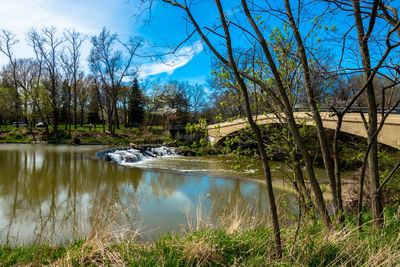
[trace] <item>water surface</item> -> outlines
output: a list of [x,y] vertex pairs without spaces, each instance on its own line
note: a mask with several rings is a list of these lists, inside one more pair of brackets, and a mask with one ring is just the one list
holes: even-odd
[[[231,163],[225,159],[216,156],[198,157],[172,157],[144,161],[130,167],[121,166],[95,158],[95,153],[110,146],[31,145],[27,144],[1,144],[0,149],[0,236],[2,240],[20,244],[34,242],[62,243],[88,234],[93,224],[101,224],[100,227],[107,227],[108,222],[114,222],[122,226],[132,226],[141,228],[141,238],[145,239],[152,238],[167,231],[179,231],[187,225],[188,219],[195,216],[199,209],[213,217],[221,216],[239,203],[244,207],[257,209],[262,213],[268,214],[268,203],[264,183],[235,178],[255,178],[261,176],[258,168],[240,173],[233,171],[230,167]],[[274,172],[274,177],[279,177],[280,170]],[[275,167],[282,167],[280,163],[273,163]]]

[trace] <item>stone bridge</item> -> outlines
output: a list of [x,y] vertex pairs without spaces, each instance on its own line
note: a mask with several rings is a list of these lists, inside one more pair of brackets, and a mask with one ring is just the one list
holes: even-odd
[[[400,114],[390,114],[386,120],[384,125],[378,137],[378,142],[395,148],[400,149]],[[248,126],[247,119],[237,119],[233,121],[208,125],[208,131],[209,139],[212,145],[216,145],[222,139],[228,135],[240,130]],[[367,137],[364,125],[360,113],[348,113],[343,117],[343,121],[341,131],[361,137]],[[323,121],[324,128],[336,130],[337,116],[331,117],[331,112],[321,112],[321,117]],[[281,123],[274,114],[268,114],[266,115],[259,115],[254,117],[258,125],[262,125],[276,123]],[[309,112],[295,112],[295,117],[299,124],[304,123],[307,125],[314,125],[314,123]],[[368,120],[368,115],[364,113],[366,120]]]

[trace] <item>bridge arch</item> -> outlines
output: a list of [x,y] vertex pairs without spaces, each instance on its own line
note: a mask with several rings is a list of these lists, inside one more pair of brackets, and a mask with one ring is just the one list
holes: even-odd
[[[378,137],[378,142],[395,148],[400,149],[400,114],[390,114],[386,120],[384,125]],[[245,128],[248,126],[247,120],[242,118],[231,121],[217,124],[212,124],[208,126],[208,134],[211,145],[216,145],[223,138],[235,132]],[[341,131],[347,133],[366,138],[367,134],[365,130],[364,124],[360,114],[356,113],[348,113],[343,118]],[[337,116],[331,117],[329,112],[321,112],[321,116],[324,128],[328,129],[335,130],[337,121]],[[260,125],[280,123],[275,114],[268,114],[266,115],[259,115],[254,117],[255,121]],[[300,123],[304,123],[307,125],[315,126],[310,114],[305,112],[296,112],[294,113],[296,120]],[[369,116],[365,115],[367,120]]]

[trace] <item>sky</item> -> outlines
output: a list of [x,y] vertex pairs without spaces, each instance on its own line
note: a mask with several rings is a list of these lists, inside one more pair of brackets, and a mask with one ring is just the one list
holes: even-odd
[[[39,29],[45,26],[55,26],[61,31],[67,28],[73,28],[88,37],[83,46],[82,58],[83,70],[89,72],[87,60],[91,44],[89,40],[91,36],[98,35],[105,26],[112,33],[117,33],[122,42],[127,41],[130,37],[141,36],[145,41],[142,49],[136,60],[141,65],[139,75],[140,80],[160,81],[177,80],[193,84],[197,83],[206,85],[211,76],[212,67],[210,54],[199,39],[199,35],[194,35],[191,41],[183,43],[172,55],[168,53],[186,38],[193,28],[185,23],[183,11],[178,8],[169,7],[154,0],[151,12],[143,8],[141,0],[0,0],[1,5],[0,14],[0,29],[5,29],[15,33],[19,41],[15,53],[19,58],[34,57],[31,47],[27,44],[25,33],[32,27]],[[191,6],[194,17],[199,18],[201,25],[216,25],[218,16],[215,5],[211,0],[194,1],[195,5]],[[239,7],[240,1],[225,0],[223,4],[227,15],[231,17],[238,17],[234,20],[248,27]],[[315,44],[316,37],[308,37],[309,43],[312,47],[317,47],[319,51],[325,50],[334,56],[340,55],[341,43],[335,42],[335,37],[331,37],[334,42]],[[352,23],[351,17],[341,17],[334,15],[335,21],[324,21],[324,25],[329,26],[336,25],[338,29],[348,30]],[[232,38],[237,48],[248,46],[251,41],[240,31],[232,27]],[[282,26],[282,18],[270,16],[262,29],[271,33],[276,26]],[[322,12],[321,6],[309,1],[311,6],[307,7],[310,14],[305,19],[312,19],[312,13]],[[224,51],[223,45],[226,41],[214,34],[211,41]],[[301,21],[301,30],[304,35],[310,30],[311,25],[310,21]],[[347,66],[355,63],[354,56],[352,53],[348,58]],[[6,57],[0,54],[0,65],[7,63]],[[166,54],[163,56],[156,61],[154,55]],[[151,13],[151,19],[147,23],[143,21],[149,18]],[[271,1],[282,6],[280,1]],[[217,32],[223,30],[218,27]]]
[[[166,12],[164,7],[158,4],[153,5],[150,23],[145,23],[144,19],[148,18],[149,13],[139,6],[139,1],[127,0],[0,0],[1,4],[0,15],[0,29],[5,29],[14,33],[19,41],[15,49],[15,55],[21,58],[34,57],[32,49],[26,42],[26,32],[32,28],[40,29],[46,26],[55,26],[61,34],[63,29],[72,28],[88,37],[83,46],[81,61],[85,72],[89,71],[87,60],[90,49],[90,37],[99,34],[104,26],[112,33],[117,33],[121,41],[127,41],[129,37],[140,36],[144,38],[144,44],[140,55],[137,59],[141,66],[139,76],[141,80],[172,80],[187,81],[191,83],[205,84],[210,75],[211,70],[209,57],[200,41],[195,41],[183,44],[174,54],[168,54],[162,57],[162,61],[155,59],[152,55],[167,53],[184,38],[186,33],[182,23],[182,17],[178,10],[170,9]],[[0,55],[0,65],[7,64],[7,59],[4,55]]]

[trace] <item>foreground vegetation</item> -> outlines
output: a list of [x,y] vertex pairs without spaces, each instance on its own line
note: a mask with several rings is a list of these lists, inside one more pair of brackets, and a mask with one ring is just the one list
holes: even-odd
[[365,224],[362,232],[357,231],[355,218],[347,217],[346,229],[327,231],[320,220],[309,217],[300,221],[301,227],[297,225],[282,228],[283,256],[280,260],[274,257],[273,232],[271,227],[259,224],[255,225],[243,223],[242,218],[237,218],[224,227],[205,226],[194,228],[185,234],[167,234],[151,242],[140,242],[137,235],[127,239],[119,239],[107,230],[93,232],[86,239],[78,240],[64,246],[39,245],[13,246],[9,244],[0,245],[0,266],[31,264],[35,265],[72,266],[90,265],[97,266],[176,266],[197,265],[260,266],[268,264],[284,266],[295,265],[318,266],[346,265],[385,266],[397,265],[400,260],[400,238],[398,232],[400,221],[395,207],[385,209],[386,225],[379,230],[370,224]]

